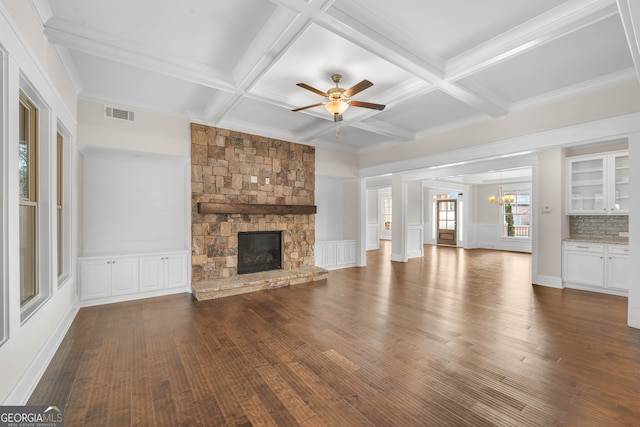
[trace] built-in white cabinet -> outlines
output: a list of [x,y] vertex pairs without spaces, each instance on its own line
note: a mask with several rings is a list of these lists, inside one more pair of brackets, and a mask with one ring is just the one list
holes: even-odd
[[610,293],[618,295],[626,295],[628,288],[628,245],[605,244],[582,242],[564,242],[563,249],[563,282],[566,287]]
[[138,292],[138,257],[103,257],[101,258],[90,258],[84,259],[79,262],[81,287],[80,288],[80,298],[84,300],[98,298],[108,297],[114,295],[123,295]]
[[141,291],[157,290],[171,288],[178,288],[186,286],[187,270],[187,265],[188,259],[186,254],[178,253],[172,254],[165,254],[144,256],[140,257],[140,287]]
[[606,154],[579,156],[567,158],[567,213],[571,215],[612,215],[628,214],[629,208],[629,157],[627,151],[620,151]]
[[83,305],[89,305],[113,302],[172,293],[179,291],[187,290],[188,282],[188,251],[166,253],[119,256],[78,257],[79,283],[79,295]]

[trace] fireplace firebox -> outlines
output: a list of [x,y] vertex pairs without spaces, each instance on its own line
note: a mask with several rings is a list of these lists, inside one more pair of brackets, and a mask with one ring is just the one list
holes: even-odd
[[263,231],[261,232],[238,232],[238,255],[237,274],[243,274],[279,269],[282,268],[282,231]]

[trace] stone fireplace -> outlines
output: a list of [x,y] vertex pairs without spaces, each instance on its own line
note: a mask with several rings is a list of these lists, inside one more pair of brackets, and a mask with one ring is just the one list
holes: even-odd
[[[313,248],[315,241],[315,148],[309,146],[192,123],[192,288],[197,299],[213,298],[326,278],[326,271],[315,267]],[[262,273],[238,274],[238,237],[247,232],[278,232],[281,238],[281,268]]]

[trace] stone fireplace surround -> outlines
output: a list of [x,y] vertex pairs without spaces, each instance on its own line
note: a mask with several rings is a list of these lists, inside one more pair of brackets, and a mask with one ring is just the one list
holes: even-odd
[[[315,214],[302,212],[315,212],[315,147],[191,123],[192,147],[192,290],[197,299],[209,299],[324,279],[327,274],[326,270],[315,267],[313,247],[315,240]],[[281,231],[283,251],[281,270],[241,275],[237,275],[237,255],[238,233],[248,231]]]

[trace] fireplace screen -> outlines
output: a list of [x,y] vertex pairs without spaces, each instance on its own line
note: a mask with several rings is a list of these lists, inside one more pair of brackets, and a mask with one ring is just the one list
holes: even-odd
[[238,233],[238,274],[243,274],[278,269],[282,268],[282,233],[279,231],[271,232],[242,232]]

